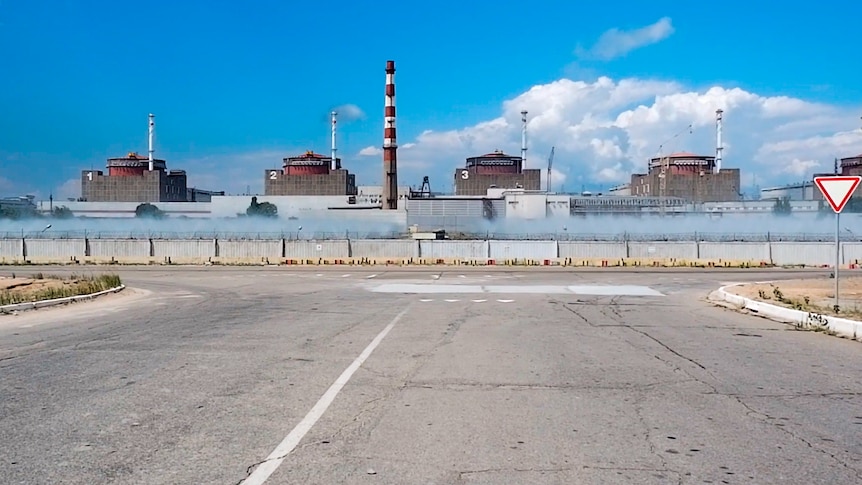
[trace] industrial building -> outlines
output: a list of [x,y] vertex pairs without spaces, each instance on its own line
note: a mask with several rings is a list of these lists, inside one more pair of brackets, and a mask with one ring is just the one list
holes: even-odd
[[778,200],[804,201],[815,200],[815,193],[819,192],[813,181],[804,181],[806,182],[797,183],[774,187],[764,188],[760,190],[760,199],[773,201]]
[[676,197],[697,203],[734,201],[743,200],[740,188],[740,169],[722,169],[722,128],[723,110],[719,109],[716,113],[716,156],[697,155],[686,151],[649,159],[647,174],[632,174],[630,189],[631,195],[653,197]]
[[268,196],[333,196],[340,195],[353,196],[357,195],[355,175],[341,167],[341,159],[337,157],[336,134],[337,112],[333,111],[331,115],[331,155],[327,157],[309,150],[304,154],[283,159],[282,169],[266,169],[264,184],[264,194]]
[[155,123],[153,114],[149,114],[149,152],[147,158],[131,151],[124,157],[111,158],[107,160],[107,174],[100,170],[82,170],[81,181],[82,192],[81,201],[94,202],[181,202],[205,200],[215,192],[193,189],[189,191],[186,172],[182,170],[168,170],[165,160],[154,158],[154,150],[153,139]]
[[465,167],[456,169],[454,175],[455,196],[472,196],[485,195],[489,189],[523,189],[527,191],[536,191],[541,190],[541,169],[525,169],[527,148],[526,140],[527,126],[527,111],[522,111],[522,145],[520,157],[508,155],[499,150],[484,155],[467,158]]

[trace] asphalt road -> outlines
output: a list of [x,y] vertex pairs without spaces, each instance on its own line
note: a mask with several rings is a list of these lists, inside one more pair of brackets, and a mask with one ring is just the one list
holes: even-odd
[[703,299],[722,283],[799,277],[801,273],[748,271],[508,269],[262,268],[148,268],[119,270],[130,290],[91,302],[0,317],[0,484],[56,484],[138,483],[159,484],[291,484],[403,484],[600,483],[673,484],[862,483],[862,344],[714,307]]

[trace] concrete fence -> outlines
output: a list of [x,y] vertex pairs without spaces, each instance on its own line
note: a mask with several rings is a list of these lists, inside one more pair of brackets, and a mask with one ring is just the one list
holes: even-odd
[[[835,259],[835,245],[822,242],[765,242],[617,241],[433,240],[303,240],[281,239],[37,239],[8,238],[0,240],[0,264],[97,263],[142,264],[498,264],[617,266],[621,265],[730,266],[774,265],[779,266],[833,266]],[[862,242],[842,242],[840,249],[841,265],[853,268],[862,262]]]

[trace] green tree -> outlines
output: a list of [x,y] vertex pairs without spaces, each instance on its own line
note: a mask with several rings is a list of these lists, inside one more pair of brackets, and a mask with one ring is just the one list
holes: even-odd
[[68,207],[64,206],[61,206],[53,208],[52,215],[54,218],[61,219],[69,219],[74,218],[74,214]]
[[247,215],[253,217],[258,217],[277,218],[277,206],[269,202],[258,203],[257,197],[252,197],[251,203],[246,212]]
[[792,206],[791,208],[790,202],[788,198],[782,198],[776,200],[773,209],[773,213],[777,215],[790,215],[792,211]]
[[143,218],[147,218],[160,219],[165,217],[165,213],[156,206],[152,204],[148,203],[142,203],[136,207],[135,213],[136,217]]

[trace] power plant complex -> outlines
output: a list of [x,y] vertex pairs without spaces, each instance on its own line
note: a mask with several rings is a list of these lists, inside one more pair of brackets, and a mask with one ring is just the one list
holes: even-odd
[[[351,208],[349,218],[392,221],[429,230],[466,230],[479,221],[506,218],[539,219],[555,216],[574,217],[590,214],[648,214],[677,215],[695,212],[715,214],[766,212],[772,209],[776,200],[789,200],[794,211],[819,211],[822,198],[812,183],[764,189],[760,200],[743,200],[739,169],[723,167],[722,109],[715,110],[716,154],[702,155],[682,151],[648,159],[645,172],[632,174],[630,183],[610,189],[607,194],[563,194],[550,191],[552,152],[545,168],[537,159],[527,168],[528,110],[521,110],[521,154],[515,155],[496,150],[466,158],[464,165],[454,170],[454,194],[444,195],[432,192],[426,176],[420,190],[399,186],[397,152],[395,62],[389,59],[385,66],[382,159],[382,187],[362,186],[337,153],[337,112],[331,112],[331,147],[328,156],[311,150],[283,158],[280,167],[265,169],[261,201],[273,203],[282,217],[334,217]],[[81,198],[62,203],[76,215],[92,217],[133,217],[140,203],[156,204],[166,215],[193,217],[234,217],[245,212],[251,196],[230,196],[225,193],[188,187],[186,171],[168,168],[167,162],[154,156],[155,115],[148,114],[148,156],[132,153],[107,160],[106,169],[81,171]],[[841,160],[840,173],[847,175],[862,174],[862,155]],[[542,190],[542,173],[547,167],[547,186]],[[44,202],[39,202],[39,210],[49,211]]]

